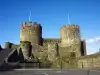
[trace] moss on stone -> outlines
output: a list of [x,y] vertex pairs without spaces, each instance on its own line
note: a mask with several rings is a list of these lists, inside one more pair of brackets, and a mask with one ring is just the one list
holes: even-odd
[[27,41],[20,41],[20,46],[31,45],[31,42]]

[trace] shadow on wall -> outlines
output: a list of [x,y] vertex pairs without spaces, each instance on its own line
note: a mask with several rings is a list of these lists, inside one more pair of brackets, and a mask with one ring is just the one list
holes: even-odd
[[0,52],[2,49],[1,44],[0,46]]
[[11,54],[8,58],[8,62],[18,62],[19,60],[19,56],[17,50],[16,50],[12,53],[14,54]]
[[24,61],[24,57],[21,49],[20,47],[19,54],[19,59],[22,64]]

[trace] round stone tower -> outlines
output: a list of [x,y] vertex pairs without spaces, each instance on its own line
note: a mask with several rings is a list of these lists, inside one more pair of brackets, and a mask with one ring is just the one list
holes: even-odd
[[32,47],[34,45],[41,45],[42,43],[42,28],[40,24],[37,24],[35,21],[32,25],[32,22],[29,21],[27,24],[25,21],[25,23],[21,25],[20,36],[20,41],[27,41],[31,42]]
[[65,46],[69,46],[73,44],[74,40],[77,39],[79,40],[80,39],[80,35],[79,26],[77,25],[71,24],[73,25],[66,25],[62,27],[61,26],[60,33],[61,45],[65,47]]

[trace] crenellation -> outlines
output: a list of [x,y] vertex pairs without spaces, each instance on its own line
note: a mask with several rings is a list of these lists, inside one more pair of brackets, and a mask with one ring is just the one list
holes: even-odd
[[61,42],[60,39],[47,39],[47,38],[43,40],[43,44],[45,45],[49,43],[60,43]]
[[22,29],[26,28],[24,29],[28,28],[32,28],[36,29],[36,27],[41,27],[41,24],[37,23],[32,23],[31,21],[27,22],[29,23],[25,22],[21,25],[21,26]]

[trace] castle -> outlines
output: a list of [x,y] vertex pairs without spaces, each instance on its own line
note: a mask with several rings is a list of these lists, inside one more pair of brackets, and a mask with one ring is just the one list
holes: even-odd
[[[99,58],[99,54],[87,55],[86,50],[86,44],[85,40],[81,40],[80,31],[80,27],[77,25],[73,24],[69,25],[65,25],[60,28],[60,38],[43,38],[42,35],[42,28],[41,24],[40,24],[36,22],[32,23],[30,20],[27,24],[25,21],[25,23],[21,25],[20,34],[20,44],[18,45],[13,44],[9,42],[6,42],[5,45],[5,49],[10,49],[13,51],[8,52],[7,59],[3,62],[10,63],[8,62],[12,62],[27,63],[25,64],[31,63],[37,65],[42,68],[42,67],[59,68],[79,68],[92,67],[89,65],[94,65],[93,63],[94,61],[90,59],[100,60]],[[1,54],[3,50],[4,51],[3,49],[1,52]],[[91,61],[88,61],[89,60]]]
[[[20,37],[21,45],[21,46],[23,53],[25,59],[28,59],[29,52],[27,51],[30,49],[24,49],[26,48],[30,48],[26,46],[30,46],[24,41],[30,42],[31,46],[32,46],[32,50],[31,54],[32,54],[37,57],[40,58],[43,56],[47,56],[50,61],[53,61],[56,56],[58,55],[62,56],[66,56],[68,53],[69,55],[74,54],[76,58],[77,57],[78,57],[82,55],[86,55],[86,53],[85,46],[85,41],[82,41],[81,40],[80,34],[80,30],[78,25],[66,25],[62,27],[61,26],[60,33],[60,38],[55,39],[54,37],[54,39],[52,38],[53,39],[47,38],[42,38],[42,28],[40,24],[36,23],[36,22],[32,24],[30,21],[27,23],[25,23],[21,25]],[[76,46],[72,48],[71,47],[71,46]],[[69,46],[70,48],[68,51]],[[83,42],[84,42],[84,43],[81,43]],[[84,48],[83,45],[84,44]],[[82,48],[83,46],[83,49]]]

